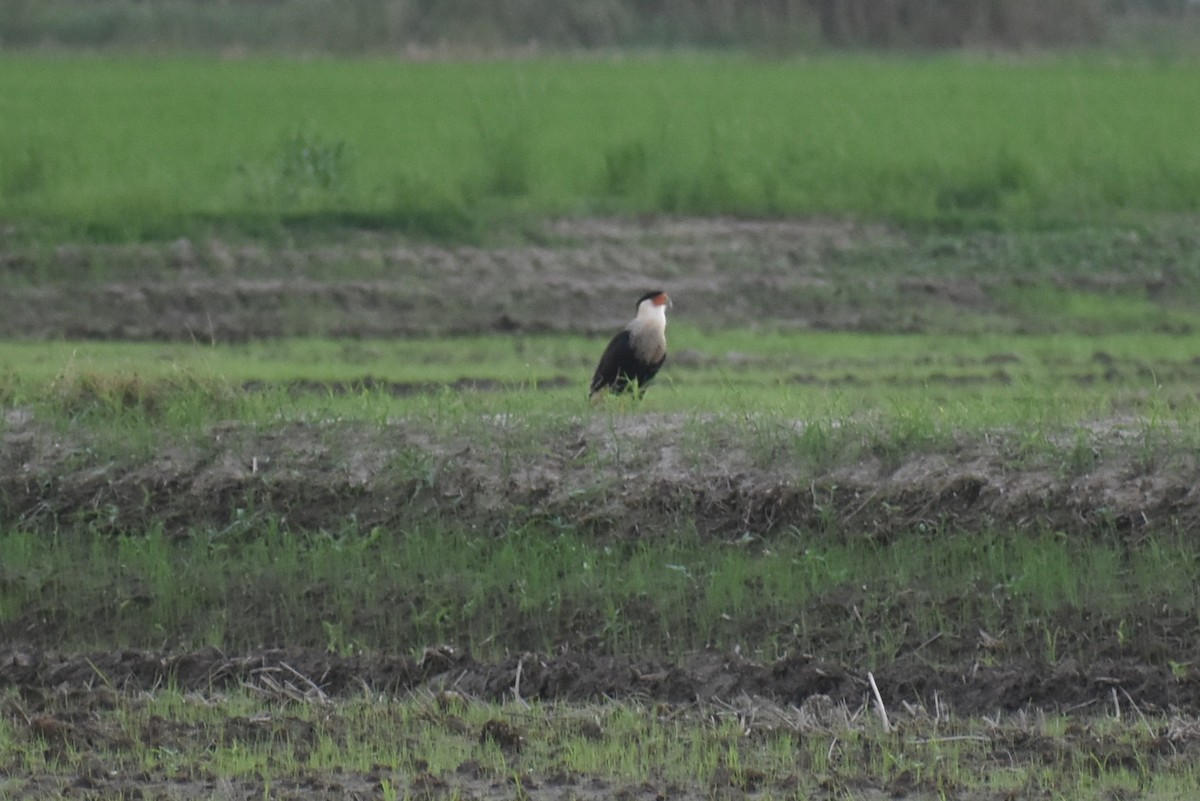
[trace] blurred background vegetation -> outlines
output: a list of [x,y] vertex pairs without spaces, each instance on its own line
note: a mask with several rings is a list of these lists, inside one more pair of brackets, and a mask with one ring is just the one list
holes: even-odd
[[786,53],[842,48],[944,49],[948,48],[1023,49],[1090,46],[1135,46],[1194,51],[1200,25],[1200,0],[503,0],[117,0],[0,0],[0,48],[224,52],[282,52],[478,56],[500,53],[645,48],[737,48]]

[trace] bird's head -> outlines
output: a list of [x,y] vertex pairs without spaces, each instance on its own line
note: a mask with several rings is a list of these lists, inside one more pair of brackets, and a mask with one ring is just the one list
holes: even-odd
[[660,290],[655,290],[646,293],[638,300],[638,309],[640,313],[644,303],[653,308],[671,308],[673,304],[668,294]]
[[671,306],[670,297],[664,292],[657,290],[645,294],[640,298],[637,307],[637,315],[636,319],[646,325],[657,327],[666,327],[666,309]]

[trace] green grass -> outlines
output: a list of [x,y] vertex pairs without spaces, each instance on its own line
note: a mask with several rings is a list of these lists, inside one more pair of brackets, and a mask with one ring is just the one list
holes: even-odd
[[[568,521],[545,521],[488,533],[445,516],[331,533],[287,531],[274,519],[250,511],[222,529],[194,529],[182,538],[157,529],[118,534],[85,526],[51,536],[8,526],[0,536],[0,629],[15,633],[34,619],[53,629],[57,641],[85,649],[116,646],[192,648],[209,645],[235,651],[262,645],[319,647],[342,653],[383,650],[416,653],[430,643],[448,642],[485,657],[513,649],[548,652],[568,642],[620,653],[676,657],[708,646],[772,659],[819,645],[823,657],[868,666],[888,663],[921,644],[924,657],[953,658],[963,646],[936,642],[943,634],[977,626],[1008,642],[993,657],[1084,660],[1112,638],[1133,649],[1128,633],[1195,606],[1200,567],[1197,550],[1184,536],[1153,535],[1132,552],[1115,536],[1070,540],[1057,534],[991,530],[960,536],[936,528],[884,541],[801,530],[733,543],[704,538],[682,526],[629,541],[582,534]],[[1170,657],[1184,663],[1196,655],[1186,646]]]
[[[328,793],[370,792],[383,799],[423,797],[433,788],[453,797],[523,796],[521,786],[622,794],[670,791],[672,795],[738,797],[748,790],[764,800],[818,797],[832,789],[845,798],[873,798],[882,791],[898,797],[982,797],[1021,795],[1096,800],[1132,794],[1155,801],[1190,797],[1198,783],[1194,759],[1165,754],[1159,733],[1180,720],[1153,715],[1133,725],[1105,717],[1083,725],[1065,716],[1000,716],[984,721],[893,710],[900,731],[885,732],[872,714],[841,708],[827,721],[761,702],[748,709],[717,705],[689,710],[629,703],[586,706],[484,702],[426,696],[397,700],[367,696],[310,704],[242,689],[204,695],[165,688],[150,696],[112,695],[85,714],[59,705],[23,718],[24,702],[14,695],[0,699],[14,714],[0,718],[0,764],[6,764],[0,797],[54,797],[91,772],[93,780],[116,777],[165,794],[208,786],[271,797],[278,792],[303,792],[317,780]],[[520,750],[479,739],[486,724],[497,721],[521,735]],[[1177,739],[1179,749],[1189,749],[1188,738]],[[96,763],[113,773],[95,774]]]
[[[641,411],[700,415],[756,413],[770,419],[819,423],[878,420],[954,430],[1016,426],[1039,429],[1118,415],[1187,422],[1193,418],[1191,401],[1200,372],[1200,335],[1149,332],[1096,335],[886,335],[758,330],[705,331],[679,323],[671,328],[672,357],[639,406]],[[148,423],[184,428],[236,417],[262,422],[332,416],[378,422],[398,415],[458,425],[465,419],[494,414],[576,416],[587,411],[586,386],[604,340],[572,335],[525,335],[352,341],[293,339],[230,345],[109,342],[0,342],[0,399],[11,405],[32,405],[45,410],[46,420]],[[473,391],[445,389],[463,379],[492,388]],[[629,406],[618,402],[605,407],[615,411]]]
[[1200,206],[1200,112],[1191,100],[1200,69],[1194,65],[1115,63],[1083,57],[1000,62],[966,58],[825,58],[809,61],[761,62],[730,57],[683,57],[605,61],[547,60],[476,64],[7,56],[0,61],[0,212],[32,236],[116,240],[168,237],[213,225],[248,232],[276,230],[279,224],[379,226],[447,237],[473,236],[491,224],[548,214],[629,213],[843,214],[954,226],[1033,226],[1137,220],[1147,214],[1194,213]]

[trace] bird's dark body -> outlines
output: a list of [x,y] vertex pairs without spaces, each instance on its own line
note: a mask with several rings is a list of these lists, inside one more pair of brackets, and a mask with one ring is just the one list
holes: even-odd
[[591,394],[607,388],[616,393],[625,392],[635,385],[642,389],[656,375],[665,361],[665,352],[658,360],[646,361],[638,357],[634,347],[632,334],[629,329],[625,329],[614,336],[603,353],[591,383]]

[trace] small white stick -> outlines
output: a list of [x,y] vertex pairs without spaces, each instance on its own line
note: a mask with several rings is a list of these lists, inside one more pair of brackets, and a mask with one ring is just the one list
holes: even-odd
[[1148,733],[1153,737],[1154,733],[1153,729],[1142,712],[1133,699],[1125,689],[1121,686],[1121,692],[1127,699],[1129,707],[1133,709],[1137,714],[1146,728]]
[[872,673],[869,670],[868,675],[869,682],[874,695],[877,712],[881,720],[883,728],[885,732],[890,732],[891,729],[887,713],[880,693]]

